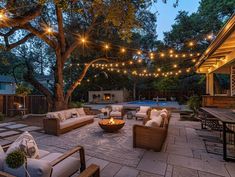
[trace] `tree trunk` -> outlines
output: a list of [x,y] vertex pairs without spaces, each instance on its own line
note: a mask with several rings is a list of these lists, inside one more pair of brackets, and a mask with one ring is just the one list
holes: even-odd
[[60,50],[56,50],[56,62],[54,74],[55,81],[54,86],[54,96],[53,107],[53,111],[57,111],[65,109],[69,108],[68,107],[68,103],[69,102],[65,101],[64,92],[63,69],[64,66],[63,61],[64,61],[62,57],[61,56]]

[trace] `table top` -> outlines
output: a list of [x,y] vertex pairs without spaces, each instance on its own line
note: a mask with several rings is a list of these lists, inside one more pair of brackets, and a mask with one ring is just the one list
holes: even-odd
[[232,109],[215,108],[208,108],[205,107],[201,108],[201,109],[217,118],[221,121],[227,123],[235,123],[235,113],[232,112]]

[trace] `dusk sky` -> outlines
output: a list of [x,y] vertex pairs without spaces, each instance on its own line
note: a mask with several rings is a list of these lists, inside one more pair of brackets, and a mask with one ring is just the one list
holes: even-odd
[[158,11],[157,22],[157,29],[158,39],[162,40],[163,38],[163,32],[170,31],[171,29],[171,25],[174,24],[174,20],[179,11],[182,10],[188,11],[190,13],[196,12],[199,5],[200,0],[179,0],[179,5],[175,8],[173,7],[173,3],[175,3],[175,0],[168,0],[166,4],[160,0],[152,7],[152,11],[155,12],[156,10]]

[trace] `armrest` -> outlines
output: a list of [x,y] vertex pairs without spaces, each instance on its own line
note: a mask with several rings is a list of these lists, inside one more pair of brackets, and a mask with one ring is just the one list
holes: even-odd
[[81,164],[80,172],[81,170],[81,172],[85,170],[86,169],[85,156],[84,148],[82,146],[78,146],[68,151],[61,156],[51,162],[51,165],[54,166],[70,156],[77,152],[79,152]]
[[89,165],[91,166],[87,166],[89,167],[85,169],[79,176],[80,177],[100,177],[100,170],[99,166],[98,166],[94,164]]
[[0,171],[0,177],[17,177],[12,175],[11,175],[5,172]]
[[60,134],[58,133],[60,128],[60,120],[57,118],[44,118],[43,121],[43,127],[46,133],[56,135]]

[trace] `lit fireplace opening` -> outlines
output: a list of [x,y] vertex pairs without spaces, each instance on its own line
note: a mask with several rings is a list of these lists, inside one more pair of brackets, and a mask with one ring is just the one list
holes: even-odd
[[111,94],[104,94],[104,100],[109,101],[111,98]]

